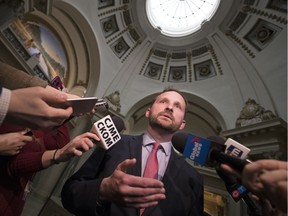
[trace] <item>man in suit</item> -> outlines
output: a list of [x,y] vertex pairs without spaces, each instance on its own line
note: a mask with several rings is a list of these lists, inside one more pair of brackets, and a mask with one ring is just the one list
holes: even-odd
[[[122,135],[120,141],[107,151],[97,148],[81,168],[72,176],[67,181],[62,190],[62,202],[64,207],[72,213],[78,216],[94,216],[99,215],[104,216],[135,216],[140,215],[144,216],[148,215],[155,216],[173,216],[177,215],[186,216],[198,216],[203,215],[203,180],[201,175],[181,157],[173,150],[171,141],[172,137],[175,132],[184,128],[185,124],[184,118],[187,107],[187,102],[182,93],[175,89],[170,88],[163,91],[156,97],[151,107],[147,109],[145,115],[149,119],[149,123],[146,133],[138,136]],[[158,173],[154,178],[143,177],[146,164],[155,142],[161,144],[161,148],[157,151]]]

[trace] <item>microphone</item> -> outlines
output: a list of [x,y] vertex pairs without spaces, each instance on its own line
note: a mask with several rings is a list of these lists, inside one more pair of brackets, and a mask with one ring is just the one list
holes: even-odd
[[256,204],[255,204],[251,198],[250,198],[248,189],[240,183],[236,177],[224,170],[219,168],[216,168],[216,171],[220,178],[224,181],[226,189],[235,202],[238,202],[239,200],[243,200],[246,204],[253,215],[258,215],[260,216],[260,210]]
[[[223,181],[228,192],[235,202],[237,202],[243,198],[245,196],[246,196],[249,191],[240,183],[236,177],[225,170],[221,169],[217,166],[215,169],[218,175]],[[248,153],[246,152],[250,152],[250,149],[246,148],[245,151],[244,155],[242,151],[240,151],[242,145],[239,143],[229,138],[229,139],[225,141],[224,139],[218,136],[209,136],[208,139],[215,142],[226,146],[226,148],[225,152],[227,152],[227,148],[232,149],[234,149],[231,151],[237,153],[238,156],[246,157]],[[226,141],[230,140],[229,141],[229,142]],[[231,154],[234,155],[236,154]]]
[[190,134],[182,132],[177,132],[179,133],[174,134],[172,138],[172,144],[176,150],[180,152],[184,156],[189,159],[190,159],[200,165],[210,167],[214,167],[220,163],[225,163],[241,173],[246,164],[250,163],[250,161],[234,157],[235,156],[227,155],[225,153],[226,146],[213,141],[206,139]]
[[97,145],[102,148],[106,150],[110,148],[121,139],[119,132],[123,130],[125,126],[123,121],[120,117],[114,116],[111,118],[110,114],[95,122],[90,131],[93,133],[97,134],[100,139],[100,142],[97,142]]
[[[215,168],[215,169],[218,175],[223,181],[228,192],[235,202],[239,202],[237,201],[242,200],[245,202],[249,209],[251,213],[250,215],[256,216],[260,216],[260,210],[250,197],[248,189],[244,186],[241,183],[237,178],[237,177],[233,175],[227,171],[222,169],[218,167]],[[226,141],[222,138],[217,136],[209,136],[208,139],[218,143],[226,146],[226,150],[225,151],[226,153],[238,158],[245,159],[250,151],[250,149],[242,145],[234,140],[230,138],[229,137]]]
[[235,202],[237,202],[247,195],[249,191],[238,181],[236,177],[224,170],[219,168],[217,168],[215,169],[218,175],[223,181],[228,192]]

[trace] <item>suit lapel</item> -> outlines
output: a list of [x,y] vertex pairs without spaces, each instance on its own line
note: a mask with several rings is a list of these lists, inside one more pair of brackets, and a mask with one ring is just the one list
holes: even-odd
[[171,152],[171,154],[167,167],[166,171],[163,177],[162,181],[165,182],[168,177],[171,176],[176,176],[179,171],[179,169],[175,168],[175,164],[176,162],[179,158],[179,157],[173,149],[172,147]]
[[142,149],[143,137],[142,135],[140,136],[133,137],[133,139],[129,144],[130,155],[129,155],[131,159],[134,158],[136,158],[136,165],[131,168],[131,174],[135,175],[136,176],[141,176],[141,172],[142,154]]

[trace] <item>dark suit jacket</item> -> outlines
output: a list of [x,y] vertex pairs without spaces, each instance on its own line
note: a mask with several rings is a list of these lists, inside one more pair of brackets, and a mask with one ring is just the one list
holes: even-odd
[[[98,215],[124,216],[135,216],[139,215],[139,209],[122,207],[114,203],[107,203],[102,207],[96,206],[97,193],[102,179],[111,175],[118,164],[126,159],[136,158],[137,162],[135,166],[130,169],[127,173],[137,176],[141,176],[141,152],[143,140],[143,136],[134,136],[122,135],[121,140],[114,146],[106,152],[100,148],[96,148],[96,150],[79,170],[67,180],[62,190],[62,202],[64,207],[72,213],[78,216],[94,216]],[[146,208],[142,216],[152,215],[150,216],[198,216],[203,215],[203,180],[201,175],[181,157],[176,154],[173,150],[164,176],[162,180],[166,191],[166,199],[159,202],[157,206]]]

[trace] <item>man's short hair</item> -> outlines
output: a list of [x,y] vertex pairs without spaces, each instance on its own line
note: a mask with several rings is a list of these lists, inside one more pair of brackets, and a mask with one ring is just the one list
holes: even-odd
[[185,107],[185,112],[187,112],[188,108],[188,101],[186,97],[184,96],[183,92],[182,92],[179,90],[171,86],[166,87],[162,92],[161,92],[157,94],[157,95],[152,102],[152,104],[155,102],[158,96],[166,92],[168,92],[172,91],[176,92],[180,95],[181,95],[185,102],[186,108]]

